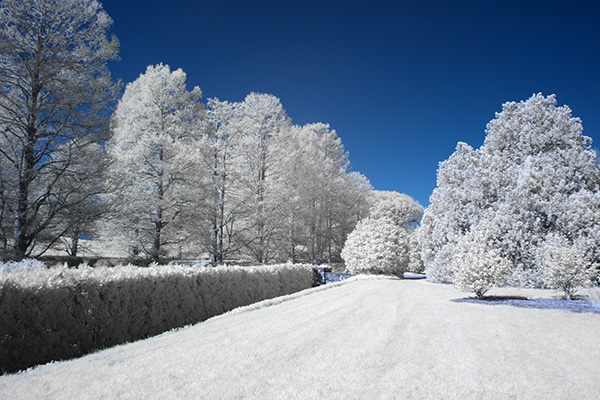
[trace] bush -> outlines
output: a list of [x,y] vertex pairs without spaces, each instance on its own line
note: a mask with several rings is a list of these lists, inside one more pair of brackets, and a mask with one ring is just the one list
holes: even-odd
[[140,268],[130,265],[111,268],[94,268],[81,266],[77,269],[57,268],[52,269],[32,268],[18,268],[11,272],[0,270],[0,371],[11,372],[45,362],[76,357],[98,349],[155,335],[177,327],[195,323],[238,307],[266,299],[293,293],[311,287],[312,279],[312,266],[285,264],[273,266],[253,267],[228,267],[206,268],[182,266],[159,266]]
[[479,298],[482,298],[485,293],[491,288],[497,286],[502,286],[506,283],[511,271],[511,263],[500,255],[500,252],[489,243],[490,239],[490,230],[488,224],[480,224],[473,231],[469,232],[458,241],[457,245],[453,248],[451,266],[452,283],[461,291],[472,292]]
[[368,218],[358,223],[356,228],[348,237],[341,254],[349,270],[355,274],[365,273],[370,274],[389,274],[401,277],[408,268],[409,258],[409,233],[389,219],[385,218],[377,219]]
[[14,261],[0,262],[0,272],[4,272],[9,273],[13,272],[40,269],[45,269],[48,267],[44,263],[39,261],[35,259],[24,259],[20,262]]
[[542,269],[542,274],[544,282],[549,287],[563,291],[567,300],[570,300],[577,290],[589,283],[593,272],[581,251],[576,247],[572,245],[564,238],[558,235],[549,235],[538,251],[539,259]]

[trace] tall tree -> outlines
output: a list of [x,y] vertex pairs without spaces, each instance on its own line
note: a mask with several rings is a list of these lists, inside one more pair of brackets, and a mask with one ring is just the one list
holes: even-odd
[[[59,237],[68,256],[77,256],[80,248],[80,237],[85,236],[97,236],[98,232],[96,225],[100,219],[107,219],[111,204],[106,199],[104,180],[105,173],[107,166],[107,158],[103,145],[98,144],[78,149],[78,153],[73,158],[70,168],[70,172],[59,183],[60,190],[68,195],[65,205],[58,213],[54,223],[49,226],[50,235],[44,242],[49,249]],[[65,152],[57,151],[57,158],[66,156]],[[50,229],[53,225],[54,229]]]
[[203,243],[210,255],[211,263],[222,263],[228,255],[239,250],[240,244],[237,239],[236,224],[241,207],[241,201],[235,186],[239,183],[239,166],[240,158],[236,152],[236,147],[240,139],[239,120],[241,116],[240,103],[232,103],[213,98],[208,100],[207,120],[208,124],[206,137],[203,142],[202,151],[203,168],[207,171],[206,177],[205,190],[204,218],[208,224],[201,226],[199,234],[203,239]]
[[199,201],[202,176],[199,166],[200,159],[199,144],[203,131],[200,121],[205,117],[205,110],[200,102],[201,90],[196,86],[189,92],[186,87],[186,74],[180,69],[171,72],[169,65],[161,65],[149,66],[144,74],[128,85],[113,117],[113,135],[107,145],[108,153],[111,159],[110,176],[115,185],[115,195],[119,197],[115,227],[119,231],[128,233],[139,249],[156,261],[165,255],[165,246],[183,243],[191,238],[189,226],[195,219],[194,215]]
[[[7,247],[11,247],[14,257],[20,258],[31,253],[34,244],[39,235],[46,232],[61,210],[69,206],[69,195],[59,183],[73,173],[71,166],[80,149],[98,142],[104,138],[107,131],[107,105],[114,100],[117,87],[113,83],[106,64],[118,57],[118,42],[115,37],[109,37],[108,32],[112,22],[97,0],[3,0],[0,5],[0,151],[2,179],[2,229]],[[55,152],[59,147],[64,155],[56,158]]]
[[489,235],[487,242],[494,243],[502,256],[510,261],[513,273],[511,279],[513,283],[526,285],[542,283],[543,265],[539,258],[539,249],[549,237],[560,237],[561,244],[576,247],[589,268],[600,261],[599,243],[600,217],[600,171],[596,162],[596,152],[591,149],[591,138],[584,136],[580,118],[573,118],[568,106],[557,107],[554,94],[548,97],[538,94],[525,101],[504,103],[503,109],[487,126],[487,135],[482,148],[475,150],[460,142],[457,151],[438,169],[438,185],[430,199],[430,205],[424,215],[420,235],[423,256],[429,277],[440,281],[452,280],[452,270],[447,268],[453,256],[453,249],[462,238],[482,223],[487,226],[476,235]]
[[242,161],[239,165],[240,169],[240,194],[245,200],[246,209],[243,216],[246,223],[242,228],[246,247],[254,262],[265,263],[274,258],[273,240],[279,228],[276,212],[280,204],[275,200],[281,175],[279,159],[282,146],[282,132],[291,124],[278,98],[269,94],[250,93],[241,104],[241,117],[239,121],[240,140],[237,148],[238,154]]
[[456,147],[456,151],[446,160],[440,163],[437,174],[437,186],[430,197],[430,204],[424,212],[419,233],[419,241],[421,248],[421,256],[427,270],[427,279],[434,282],[449,283],[451,279],[451,256],[453,248],[464,234],[469,231],[470,227],[478,222],[482,211],[480,205],[482,201],[480,181],[487,175],[480,173],[482,161],[479,150],[475,150],[465,142],[459,142]]
[[347,235],[353,230],[358,220],[367,213],[366,199],[371,187],[366,177],[354,172],[348,173],[349,161],[340,139],[328,124],[315,123],[302,126],[293,126],[285,132],[284,151],[281,185],[282,190],[279,191],[280,219],[283,228],[280,254],[289,260],[305,259],[315,263],[337,261]]

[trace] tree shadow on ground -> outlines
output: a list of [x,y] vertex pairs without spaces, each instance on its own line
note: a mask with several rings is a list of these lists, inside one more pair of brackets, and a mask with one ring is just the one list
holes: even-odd
[[411,280],[415,280],[426,279],[426,275],[422,274],[410,273],[404,273],[403,278],[404,279]]
[[600,308],[592,303],[582,300],[547,299],[530,299],[520,296],[487,296],[482,299],[478,299],[473,297],[450,300],[457,303],[470,303],[488,305],[506,305],[523,308],[555,310],[562,310],[577,313],[600,313]]

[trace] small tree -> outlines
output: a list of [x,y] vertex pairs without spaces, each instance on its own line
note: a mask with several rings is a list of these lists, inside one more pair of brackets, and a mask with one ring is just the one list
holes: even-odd
[[510,261],[500,255],[500,251],[492,245],[492,233],[490,224],[485,223],[481,223],[461,238],[453,249],[451,265],[452,277],[452,282],[460,291],[473,292],[478,298],[482,298],[489,289],[496,286],[501,286],[505,284],[511,271],[511,265]]
[[341,254],[348,268],[354,273],[383,274],[390,274],[402,277],[409,265],[409,250],[410,234],[403,228],[399,226],[389,219],[384,218],[378,219],[367,218],[358,223],[356,228],[348,237]]
[[542,269],[542,274],[545,284],[552,288],[562,290],[567,300],[571,300],[576,291],[580,288],[589,283],[593,272],[581,251],[576,247],[570,244],[567,239],[558,235],[550,234],[538,250],[539,259]]

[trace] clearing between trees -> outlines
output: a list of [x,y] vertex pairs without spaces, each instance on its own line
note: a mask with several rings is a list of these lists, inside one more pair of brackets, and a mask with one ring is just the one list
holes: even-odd
[[[119,346],[74,360],[47,365],[19,374],[0,377],[0,399],[60,398],[65,399],[86,398],[139,399],[192,398],[197,399],[236,398],[281,399],[331,398],[337,399],[394,398],[495,399],[499,398],[540,399],[565,398],[600,399],[600,342],[600,316],[595,313],[574,313],[556,309],[544,310],[462,301],[466,296],[452,287],[419,280],[358,277],[345,282],[312,289],[242,308],[198,324],[142,341]],[[493,289],[490,295],[554,298],[554,292],[530,289]]]

